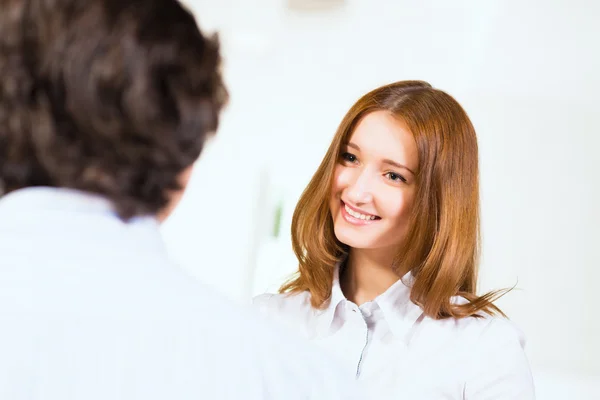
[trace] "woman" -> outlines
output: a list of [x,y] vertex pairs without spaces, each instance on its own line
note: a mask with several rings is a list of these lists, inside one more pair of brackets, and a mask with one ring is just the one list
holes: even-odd
[[533,383],[520,334],[492,302],[505,292],[493,292],[480,296],[476,294],[479,230],[478,150],[475,131],[466,113],[451,96],[421,81],[404,81],[381,87],[363,96],[344,117],[324,159],[300,199],[292,220],[293,247],[299,262],[298,274],[280,288],[280,294],[258,296],[253,303],[269,317],[280,320],[337,356],[347,370],[366,385],[372,399],[534,399]]

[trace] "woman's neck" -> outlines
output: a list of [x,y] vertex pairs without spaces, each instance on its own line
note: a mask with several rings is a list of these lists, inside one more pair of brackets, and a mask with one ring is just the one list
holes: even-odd
[[400,278],[392,268],[393,258],[382,254],[381,250],[377,250],[351,249],[348,256],[345,267],[340,278],[340,284],[343,292],[346,298],[358,305],[371,301],[384,292]]

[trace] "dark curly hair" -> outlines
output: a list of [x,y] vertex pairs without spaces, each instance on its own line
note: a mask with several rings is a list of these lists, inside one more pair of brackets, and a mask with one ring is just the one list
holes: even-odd
[[168,191],[179,190],[178,176],[196,161],[209,134],[217,129],[220,112],[228,97],[221,77],[218,39],[204,37],[197,27],[194,17],[175,0],[0,0],[0,195],[26,187],[39,186],[64,187],[100,194],[110,199],[123,219],[146,214],[156,214],[168,204]]

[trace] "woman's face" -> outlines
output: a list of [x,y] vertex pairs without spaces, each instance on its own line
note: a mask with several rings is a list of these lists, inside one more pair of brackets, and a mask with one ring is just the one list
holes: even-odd
[[408,222],[416,188],[416,176],[418,165],[418,154],[414,138],[404,123],[386,111],[375,111],[365,116],[357,125],[348,142],[342,144],[341,155],[335,170],[330,202],[330,209],[333,220],[335,235],[339,241],[355,249],[397,249],[404,239],[408,228]]

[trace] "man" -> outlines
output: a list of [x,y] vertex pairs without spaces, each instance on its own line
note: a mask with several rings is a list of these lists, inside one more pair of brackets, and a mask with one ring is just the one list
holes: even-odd
[[219,49],[216,40],[203,37],[191,15],[175,0],[0,0],[0,289],[0,398],[9,400],[130,399],[341,399],[357,397],[348,383],[339,379],[335,368],[301,342],[295,342],[256,322],[249,311],[240,310],[188,277],[169,261],[159,235],[158,222],[172,210],[186,185],[189,173],[209,134],[217,129],[219,114],[228,97],[219,70]]

